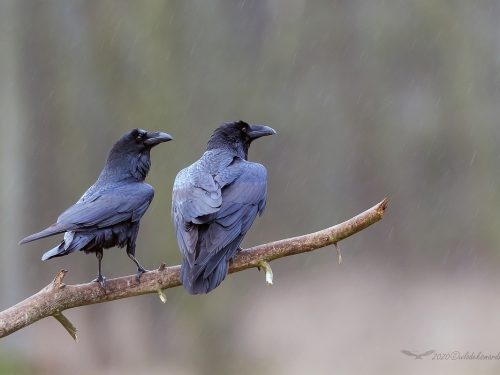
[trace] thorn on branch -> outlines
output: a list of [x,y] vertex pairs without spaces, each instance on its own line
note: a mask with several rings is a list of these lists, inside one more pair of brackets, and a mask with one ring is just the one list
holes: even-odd
[[[60,312],[53,315],[53,316],[67,331],[73,338],[78,343],[78,339],[76,333],[78,330],[74,324],[64,315]],[[68,271],[63,271],[66,272]]]
[[158,271],[164,271],[166,266],[166,265],[163,261],[158,269]]
[[273,285],[273,273],[271,268],[268,262],[264,261],[260,261],[258,264],[258,266],[259,272],[261,267],[265,270],[266,282],[267,285]]
[[62,281],[68,271],[66,270],[61,270],[56,276],[52,282],[53,287],[56,287],[61,288],[65,286],[66,285],[62,283]]

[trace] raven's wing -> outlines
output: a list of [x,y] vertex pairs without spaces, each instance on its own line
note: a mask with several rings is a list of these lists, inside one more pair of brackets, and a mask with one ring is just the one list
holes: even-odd
[[[198,237],[197,225],[210,224],[217,222],[221,227],[227,228],[226,232],[230,232],[233,227],[247,212],[251,206],[256,206],[262,213],[265,207],[267,191],[266,183],[267,177],[266,169],[260,164],[247,162],[236,157],[229,166],[214,176],[195,168],[196,164],[179,172],[174,184],[172,214],[181,252],[186,256],[194,253]],[[229,241],[219,241],[220,245]],[[209,246],[210,251],[214,250],[213,246]],[[235,234],[228,237],[234,239]]]
[[216,274],[216,278],[210,281],[210,288],[205,288],[203,292],[208,292],[217,286],[227,274],[227,261],[235,255],[244,236],[252,224],[259,211],[262,213],[265,207],[267,192],[267,171],[262,165],[235,158],[232,163],[214,176],[209,175],[205,185],[191,183],[188,172],[180,176],[180,182],[174,186],[173,199],[173,211],[174,223],[180,248],[184,256],[183,276],[188,277],[191,284],[202,275],[202,281],[211,276],[220,264],[225,265]]
[[214,180],[212,175],[204,171],[198,162],[184,169],[179,172],[175,180],[172,195],[172,216],[180,249],[184,256],[194,251],[198,238],[198,232],[196,224],[200,223],[198,218],[206,217],[218,211],[222,203],[222,195],[221,188]]
[[[200,249],[197,258],[197,263],[202,266],[219,251],[227,246],[240,236],[244,236],[249,229],[258,213],[262,214],[265,208],[267,193],[267,171],[261,164],[239,161],[223,171],[214,179],[222,185],[222,205],[218,212],[204,223],[210,224],[207,230],[203,241],[200,245]],[[212,267],[207,267],[205,275],[212,272]],[[232,258],[236,253],[229,254],[228,259]]]
[[69,208],[59,216],[57,222],[41,232],[31,235],[23,239],[19,244],[22,244],[64,232],[71,231],[83,228],[101,228],[113,225],[126,220],[137,221],[141,218],[149,206],[154,196],[154,190],[150,185],[143,183],[133,183],[114,187],[98,192],[84,200],[81,200]]

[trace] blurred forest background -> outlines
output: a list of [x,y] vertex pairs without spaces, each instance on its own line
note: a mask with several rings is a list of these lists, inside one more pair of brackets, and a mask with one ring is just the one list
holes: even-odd
[[[333,247],[273,262],[275,286],[266,287],[263,273],[251,270],[228,276],[219,288],[207,296],[189,296],[182,288],[168,289],[166,306],[154,294],[67,311],[67,315],[79,328],[77,344],[53,318],[43,320],[0,341],[0,374],[336,374],[383,373],[498,374],[500,361],[416,361],[399,350],[499,354],[500,321],[500,1],[490,0],[328,0],[64,1],[1,1],[0,6],[0,236],[0,311],[39,291],[62,269],[69,270],[66,283],[90,282],[97,273],[97,258],[79,253],[41,263],[41,255],[60,241],[61,235],[18,247],[19,240],[52,224],[98,177],[110,148],[121,135],[135,127],[172,134],[174,141],[154,149],[148,182],[155,187],[156,197],[142,221],[136,256],[146,268],[179,264],[181,260],[170,217],[171,190],[176,173],[200,157],[213,130],[223,122],[238,120],[274,127],[278,135],[257,141],[250,150],[250,159],[264,164],[268,171],[268,203],[265,215],[257,219],[242,244],[246,247],[316,231],[341,222],[389,197],[389,208],[383,221],[340,243],[344,261],[340,267]],[[121,249],[106,251],[102,271],[108,278],[133,274],[136,268]]]

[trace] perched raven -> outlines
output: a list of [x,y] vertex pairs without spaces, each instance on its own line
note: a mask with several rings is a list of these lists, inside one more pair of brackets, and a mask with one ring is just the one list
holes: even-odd
[[61,214],[55,224],[40,232],[24,238],[19,244],[23,244],[32,241],[65,232],[63,241],[56,247],[43,255],[42,260],[63,256],[82,249],[86,254],[95,253],[98,260],[98,277],[92,281],[99,282],[105,291],[105,278],[101,273],[101,262],[103,255],[103,250],[115,246],[122,247],[127,246],[127,255],[134,261],[138,268],[137,279],[146,271],[135,258],[135,244],[139,229],[139,221],[149,206],[154,196],[154,189],[149,185],[143,182],[150,169],[150,149],[160,143],[172,140],[170,135],[160,132],[148,132],[138,129],[133,129],[118,140],[109,153],[105,166],[98,179],[85,193],[78,202]]
[[258,125],[249,125],[242,121],[223,124],[216,129],[208,142],[206,151],[198,161],[179,172],[174,182],[172,212],[178,243],[183,256],[181,271],[181,282],[189,294],[201,294],[210,292],[220,284],[228,273],[228,263],[240,249],[239,245],[252,224],[257,214],[264,212],[267,192],[267,173],[264,166],[247,161],[249,147],[252,141],[263,136],[277,134],[272,128]]

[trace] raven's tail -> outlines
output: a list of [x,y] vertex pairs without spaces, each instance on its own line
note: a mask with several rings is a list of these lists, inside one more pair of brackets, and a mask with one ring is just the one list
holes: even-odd
[[188,293],[192,295],[199,294],[205,294],[210,292],[216,288],[223,281],[227,274],[228,268],[228,262],[224,257],[218,264],[211,274],[209,274],[206,278],[203,274],[194,279],[189,275],[191,270],[189,264],[186,259],[183,260],[181,268],[181,281],[185,289]]
[[43,254],[42,258],[42,262],[43,261],[50,259],[54,257],[62,256],[64,251],[64,246],[65,244],[64,239],[60,244],[51,250]]
[[88,243],[94,239],[94,236],[82,233],[75,233],[74,231],[70,231],[65,234],[64,239],[58,246],[45,253],[42,257],[42,261],[44,261],[56,257],[64,256],[69,254],[75,251],[80,250],[85,247]]
[[36,240],[48,237],[54,235],[62,233],[68,231],[75,224],[70,224],[54,223],[48,228],[40,232],[31,235],[25,238],[19,242],[19,245],[27,243]]
[[190,294],[205,294],[210,292],[220,285],[220,284],[225,278],[228,272],[229,262],[238,251],[243,236],[238,236],[234,241],[224,248],[220,250],[207,260],[204,264],[191,266],[185,257],[181,266],[181,274],[180,279],[186,291]]

